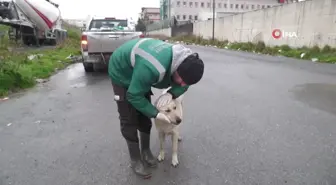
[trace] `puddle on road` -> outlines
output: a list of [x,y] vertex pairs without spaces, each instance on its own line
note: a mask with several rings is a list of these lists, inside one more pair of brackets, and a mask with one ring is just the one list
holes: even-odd
[[313,107],[330,113],[336,115],[336,84],[332,84],[312,83],[308,83],[310,84],[305,84],[296,86],[292,91],[293,92],[296,99]]
[[56,89],[60,90],[61,89],[68,91],[68,88],[84,88],[88,86],[94,85],[98,85],[102,82],[105,83],[110,84],[110,80],[108,76],[107,72],[103,72],[85,73],[83,66],[80,62],[75,64],[71,65],[66,69],[59,71],[54,75],[49,78],[51,79],[44,83],[38,83],[36,87],[21,90],[18,92],[12,93],[7,99],[3,100],[0,97],[0,105],[12,102],[18,100],[23,97],[29,93],[36,93],[44,91],[44,92],[48,92],[51,90]]
[[77,79],[85,76],[85,72],[82,65],[78,64],[74,64],[74,65],[68,67],[68,70],[66,72],[66,77],[68,81],[69,79],[69,81]]
[[87,86],[87,83],[85,82],[82,82],[80,83],[75,84],[69,86],[71,87],[74,88],[79,88]]
[[77,63],[68,67],[67,70],[65,70],[57,75],[54,76],[52,81],[58,85],[56,86],[63,87],[67,87],[76,88],[80,88],[96,84],[96,83],[104,81],[109,79],[107,73],[101,72],[87,73],[85,72],[82,64],[81,63]]

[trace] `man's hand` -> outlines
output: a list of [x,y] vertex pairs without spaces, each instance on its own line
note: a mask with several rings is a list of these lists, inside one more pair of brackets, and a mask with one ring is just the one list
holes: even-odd
[[163,121],[170,123],[171,123],[171,122],[167,116],[162,113],[159,112],[155,118],[160,120]]
[[166,93],[162,95],[158,98],[157,107],[159,107],[159,108],[166,105],[167,104],[172,100],[172,95],[170,93]]

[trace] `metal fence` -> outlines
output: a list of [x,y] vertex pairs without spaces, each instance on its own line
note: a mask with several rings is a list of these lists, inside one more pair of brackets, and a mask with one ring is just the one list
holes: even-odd
[[176,25],[171,28],[171,36],[174,37],[179,36],[183,36],[192,35],[193,33],[193,23],[191,22],[187,22],[183,24],[180,24]]
[[149,32],[162,29],[171,28],[171,36],[173,37],[177,36],[190,35],[193,33],[193,22],[191,21],[179,21],[167,20],[163,20],[158,22],[157,22],[147,25],[146,26],[146,31]]
[[169,19],[165,20],[161,20],[157,22],[150,24],[146,25],[146,30],[147,32],[157,30],[168,28],[172,26],[173,25],[173,21]]
[[148,32],[162,29],[169,28],[178,27],[184,25],[188,25],[193,24],[193,22],[189,20],[187,21],[177,21],[173,19],[165,19],[167,20],[162,20],[155,22],[151,24],[146,25],[146,31]]

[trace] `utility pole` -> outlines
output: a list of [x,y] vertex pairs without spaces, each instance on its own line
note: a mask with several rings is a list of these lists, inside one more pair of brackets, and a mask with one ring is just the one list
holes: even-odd
[[171,18],[171,0],[168,0],[169,10],[169,15],[168,16],[170,20]]
[[213,23],[212,28],[213,26],[212,31],[213,31],[212,34],[212,39],[214,42],[215,38],[215,7],[216,3],[215,5],[215,0],[213,0],[213,11],[212,9],[213,13]]

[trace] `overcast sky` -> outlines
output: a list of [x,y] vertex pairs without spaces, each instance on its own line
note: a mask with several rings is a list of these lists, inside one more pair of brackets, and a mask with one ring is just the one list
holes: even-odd
[[137,19],[141,11],[141,7],[159,7],[160,3],[160,0],[91,0],[50,0],[58,4],[61,11],[62,18],[77,19],[85,19],[89,15],[93,15],[106,16],[120,18],[128,18],[132,17],[133,19]]

